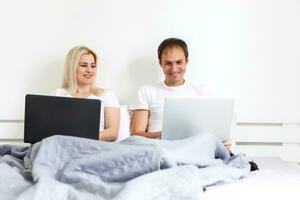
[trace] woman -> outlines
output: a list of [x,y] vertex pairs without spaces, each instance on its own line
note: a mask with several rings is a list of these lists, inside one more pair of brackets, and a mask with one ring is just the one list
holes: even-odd
[[100,124],[99,139],[106,141],[112,141],[116,140],[118,136],[118,132],[120,117],[120,112],[119,103],[117,98],[113,92],[109,91],[99,88],[94,85],[96,77],[97,71],[97,56],[95,52],[88,48],[84,46],[77,46],[72,48],[67,55],[65,62],[64,77],[62,88],[56,90],[53,95],[57,96],[82,98],[97,99],[101,100],[101,111]]

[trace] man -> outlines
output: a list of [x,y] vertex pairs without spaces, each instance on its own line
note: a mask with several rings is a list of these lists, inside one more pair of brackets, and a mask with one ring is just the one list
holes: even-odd
[[[139,89],[137,99],[130,107],[133,112],[131,131],[132,135],[137,135],[149,138],[161,138],[163,111],[164,101],[165,97],[174,96],[198,96],[207,95],[204,87],[197,87],[186,82],[184,76],[188,62],[188,48],[186,44],[183,40],[176,38],[168,38],[159,45],[158,54],[159,63],[165,76],[164,82],[155,84],[144,85]],[[228,150],[232,145],[232,141],[231,140],[224,142],[224,144]]]

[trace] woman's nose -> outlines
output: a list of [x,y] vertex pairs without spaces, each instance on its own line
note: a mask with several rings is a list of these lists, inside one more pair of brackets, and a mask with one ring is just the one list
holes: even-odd
[[86,71],[89,72],[91,72],[91,68],[92,70],[91,66],[87,66],[89,67],[86,67]]

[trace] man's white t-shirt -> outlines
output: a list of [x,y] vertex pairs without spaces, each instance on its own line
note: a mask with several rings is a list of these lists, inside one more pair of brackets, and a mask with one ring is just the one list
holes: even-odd
[[202,85],[192,85],[186,82],[183,85],[171,87],[168,86],[163,82],[160,83],[152,84],[142,86],[139,90],[137,97],[134,102],[134,103],[130,105],[130,110],[135,110],[140,109],[149,110],[149,116],[147,130],[149,132],[154,132],[161,131],[162,129],[163,110],[165,97],[171,97],[175,96],[182,97],[192,97],[208,95],[208,89]]
[[[90,99],[97,99],[101,101],[101,105],[100,124],[100,132],[104,130],[105,128],[104,111],[104,107],[114,107],[118,108],[120,107],[118,99],[115,94],[111,91],[109,90],[105,90],[100,96],[92,95],[91,95],[85,98]],[[69,97],[73,97],[68,91],[62,88],[58,88],[60,89],[56,89],[52,94],[54,96]]]

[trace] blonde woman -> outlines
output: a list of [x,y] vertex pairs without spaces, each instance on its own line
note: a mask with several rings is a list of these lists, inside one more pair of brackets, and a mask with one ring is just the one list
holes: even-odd
[[102,104],[101,105],[100,128],[99,133],[99,139],[106,141],[112,141],[116,140],[118,136],[118,132],[120,116],[120,111],[119,104],[118,100],[116,96],[112,91],[106,90],[99,88],[94,85],[96,77],[99,61],[97,60],[97,56],[95,52],[88,48],[84,46],[76,46],[70,50],[67,56],[65,61],[64,76],[62,87],[56,90],[53,95],[57,96],[82,98],[97,99],[101,100]]

